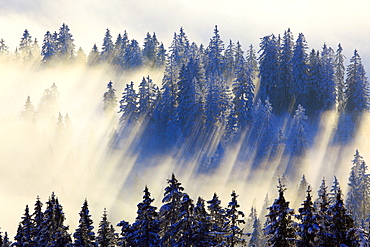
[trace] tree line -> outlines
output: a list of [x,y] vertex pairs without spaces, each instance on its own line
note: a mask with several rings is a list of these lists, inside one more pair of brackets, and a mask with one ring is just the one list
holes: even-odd
[[[294,166],[297,157],[303,157],[315,138],[321,115],[329,110],[335,110],[339,120],[332,130],[331,145],[344,145],[350,142],[356,131],[362,115],[369,110],[369,87],[365,71],[359,54],[356,49],[346,68],[344,64],[345,59],[340,43],[336,50],[324,44],[321,50],[309,50],[304,34],[300,33],[295,41],[289,28],[282,36],[273,34],[261,38],[259,49],[257,53],[252,45],[244,52],[240,43],[231,41],[226,46],[216,25],[207,47],[190,41],[182,27],[175,35],[167,52],[155,34],[146,34],[142,48],[136,40],[129,40],[127,32],[118,35],[115,43],[108,28],[105,33],[101,50],[94,45],[86,62],[89,67],[103,64],[111,66],[121,72],[137,70],[144,67],[164,69],[163,77],[160,82],[154,82],[149,75],[145,75],[140,83],[128,82],[119,98],[112,82],[108,82],[107,89],[103,96],[104,110],[119,117],[119,123],[112,134],[110,146],[115,149],[120,149],[133,133],[137,134],[131,150],[148,157],[152,154],[175,152],[180,158],[196,157],[200,172],[207,172],[217,167],[222,161],[226,149],[242,141],[243,153],[237,157],[239,162],[253,161],[253,166],[257,167],[262,162],[271,161],[281,154],[287,157],[291,157],[288,163]],[[59,61],[70,62],[78,60],[69,27],[64,23],[57,33],[47,32],[39,52],[43,66]],[[32,40],[29,32],[25,30],[18,48],[25,61],[37,51],[37,42]],[[54,97],[45,90],[45,99]]]
[[313,199],[312,188],[303,175],[297,191],[297,198],[302,198],[301,206],[296,210],[292,209],[285,197],[286,185],[286,176],[278,179],[278,196],[271,204],[267,196],[260,213],[256,207],[252,206],[250,214],[246,215],[240,208],[237,192],[232,191],[230,200],[224,208],[216,192],[208,201],[199,196],[196,201],[192,200],[174,174],[167,181],[160,208],[153,205],[154,200],[146,185],[143,192],[143,200],[137,204],[137,215],[134,222],[121,221],[114,226],[108,219],[108,213],[105,208],[96,231],[92,220],[87,199],[83,203],[80,213],[79,223],[73,234],[69,233],[69,227],[65,225],[65,214],[57,196],[53,192],[45,204],[47,209],[43,210],[43,204],[38,196],[32,213],[27,205],[19,223],[18,230],[12,242],[6,232],[0,239],[1,246],[256,246],[366,246],[370,243],[368,237],[369,231],[368,220],[369,184],[366,163],[356,150],[349,178],[349,188],[345,202],[338,180],[335,177],[330,192],[324,178],[319,188],[316,199]]

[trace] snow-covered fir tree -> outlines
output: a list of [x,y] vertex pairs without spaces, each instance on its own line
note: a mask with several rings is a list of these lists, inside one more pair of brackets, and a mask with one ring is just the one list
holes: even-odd
[[206,75],[208,76],[216,74],[220,76],[223,75],[224,69],[224,58],[223,54],[224,48],[224,44],[220,37],[219,31],[217,25],[216,25],[214,30],[214,34],[210,41],[209,45],[207,48],[207,58],[205,66]]
[[307,94],[308,96],[308,90],[309,68],[307,58],[307,44],[304,34],[300,33],[295,44],[293,53],[292,62],[292,85],[294,85],[294,90],[293,88],[295,103],[297,105],[307,105],[308,101]]
[[346,84],[348,85],[348,89],[346,92],[346,112],[353,114],[356,113],[361,113],[370,109],[370,95],[368,82],[365,70],[360,57],[356,49],[354,54],[350,60],[350,64],[348,65],[347,70]]
[[303,203],[301,208],[298,209],[299,214],[296,216],[299,221],[296,225],[297,231],[296,233],[298,237],[296,246],[302,246],[307,247],[312,246],[316,246],[315,238],[320,229],[319,226],[318,218],[316,215],[315,208],[314,208],[311,194],[312,190],[308,185],[306,199]]
[[295,234],[295,230],[293,226],[293,221],[292,217],[295,211],[289,208],[289,202],[284,198],[285,187],[279,179],[279,183],[278,187],[279,197],[274,201],[273,205],[269,207],[269,212],[267,216],[266,225],[264,229],[265,233],[268,239],[267,242],[269,246],[280,247],[284,247],[295,246],[295,242],[294,240]]
[[199,90],[200,87],[198,81],[202,80],[201,69],[199,64],[197,60],[190,58],[188,63],[181,68],[179,75],[179,81],[177,82],[178,88],[177,96],[177,100],[178,105],[176,109],[179,113],[179,123],[183,133],[186,137],[192,133],[197,133],[201,130],[203,115],[203,107],[202,103],[200,99]]
[[283,113],[289,111],[291,108],[293,103],[292,101],[293,97],[292,92],[293,94],[292,73],[292,67],[293,49],[294,45],[293,38],[293,34],[289,28],[286,32],[285,30],[282,40],[281,48],[280,63],[280,79],[279,90],[281,97],[280,104],[274,106],[277,113]]
[[64,225],[65,218],[64,214],[63,209],[54,193],[53,192],[49,199],[47,203],[46,201],[47,207],[43,215],[43,220],[40,226],[40,231],[36,237],[35,244],[38,246],[65,246],[71,244],[72,242],[71,236],[68,232],[68,226]]
[[104,107],[103,108],[105,112],[112,113],[116,111],[115,108],[117,105],[117,98],[115,94],[115,90],[116,91],[113,87],[113,83],[111,80],[107,85],[107,92],[104,93],[103,98]]
[[22,36],[19,46],[19,51],[22,61],[29,61],[33,58],[32,55],[32,37],[27,29],[25,29]]
[[125,49],[125,52],[124,52],[122,65],[124,69],[129,70],[134,70],[140,68],[143,64],[143,58],[141,49],[137,40],[133,39],[132,39]]
[[280,48],[278,39],[273,35],[269,35],[271,36],[266,36],[261,39],[260,47],[259,54],[260,52],[259,61],[259,73],[260,83],[258,91],[258,99],[261,99],[263,101],[269,98],[273,105],[277,104],[278,98],[281,97],[277,94],[279,93],[277,86],[279,82],[279,53]]
[[367,173],[367,166],[361,155],[357,149],[352,162],[353,166],[352,166],[349,178],[349,182],[348,184],[349,188],[347,194],[346,206],[348,210],[352,216],[355,222],[356,226],[364,226],[365,221],[368,217],[370,210],[368,205],[370,200],[369,193],[369,176]]
[[131,84],[127,84],[122,94],[122,98],[119,103],[120,103],[120,108],[119,113],[121,113],[122,114],[120,118],[120,123],[126,125],[130,125],[136,123],[138,119],[138,112],[137,103],[138,97],[135,91],[133,82],[129,83]]
[[107,247],[116,246],[117,242],[117,236],[115,232],[113,227],[108,219],[108,215],[106,209],[104,209],[104,210],[101,221],[99,223],[99,227],[97,233],[96,240],[96,244],[100,247]]
[[354,227],[354,221],[345,207],[342,197],[342,192],[340,188],[339,188],[336,194],[335,199],[333,203],[330,208],[330,211],[332,215],[331,223],[329,229],[330,233],[332,236],[332,240],[331,244],[337,246],[347,246],[352,247],[358,246],[357,240],[356,231]]
[[99,60],[100,52],[99,54],[98,48],[96,44],[94,44],[92,49],[89,54],[87,58],[87,64],[91,66],[94,65],[98,64]]
[[57,44],[55,38],[52,33],[51,34],[48,30],[44,36],[41,53],[43,63],[44,62],[50,62],[54,57],[58,51],[57,48]]
[[230,81],[233,78],[235,66],[235,55],[234,57],[235,49],[235,44],[230,40],[228,45],[225,50],[224,55],[224,76],[226,80],[226,81]]
[[109,63],[112,61],[114,53],[114,46],[110,32],[110,31],[107,27],[106,32],[103,40],[102,49],[100,55],[100,60],[103,62]]
[[93,230],[94,228],[89,209],[87,200],[85,199],[83,205],[79,214],[80,216],[78,228],[75,231],[73,235],[74,239],[74,245],[72,246],[80,247],[84,246],[89,247],[93,247],[98,245],[95,242],[95,234]]
[[243,211],[242,211],[238,209],[240,206],[237,200],[238,195],[233,191],[232,190],[231,196],[231,200],[228,204],[228,206],[225,211],[225,216],[227,220],[227,232],[225,236],[225,241],[227,246],[233,247],[245,243],[245,239],[243,237],[243,228],[240,228],[240,226],[245,224],[245,221],[243,219],[245,215],[244,215]]
[[345,79],[345,68],[344,63],[345,57],[342,53],[343,49],[340,43],[338,46],[334,59],[334,75],[336,85],[337,97],[338,111],[339,113],[343,113],[345,109],[347,87]]
[[207,212],[205,206],[205,202],[203,198],[199,197],[198,198],[197,202],[194,208],[193,223],[193,238],[194,246],[198,247],[205,246],[213,246],[217,244],[215,240],[214,236],[212,236],[211,227],[211,218],[210,216]]
[[151,195],[147,187],[145,187],[144,192],[143,201],[138,204],[137,216],[135,222],[132,224],[131,229],[132,234],[131,239],[135,244],[135,246],[141,247],[150,246],[160,246],[160,238],[159,234],[160,230],[159,225],[157,209],[157,208],[151,204],[155,200],[151,198]]
[[291,132],[290,141],[291,156],[303,156],[306,152],[308,148],[309,145],[308,140],[306,129],[306,125],[305,121],[307,120],[307,116],[305,114],[305,109],[300,105],[298,105],[298,107],[295,112],[295,114],[293,117],[293,124]]
[[227,223],[226,213],[225,209],[221,206],[221,202],[217,194],[215,192],[211,200],[207,201],[208,206],[207,206],[209,213],[211,221],[211,228],[212,235],[214,239],[217,243],[223,243],[225,240],[226,230],[225,226]]
[[69,28],[65,23],[63,23],[59,30],[59,31],[57,38],[56,37],[58,53],[58,58],[63,61],[71,61],[74,59],[75,53],[74,55],[75,49],[74,40]]
[[18,246],[33,246],[34,244],[34,234],[33,236],[34,230],[34,225],[33,220],[30,215],[28,205],[26,205],[26,207],[24,215],[21,222],[19,223],[16,235],[14,238],[15,241],[14,241],[13,245]]
[[184,193],[184,189],[178,181],[175,175],[173,173],[170,179],[167,180],[168,185],[165,189],[164,196],[162,200],[163,205],[160,209],[159,216],[161,231],[161,235],[162,237],[161,242],[162,246],[172,246],[176,243],[176,239],[175,235],[177,231],[175,227],[178,222],[179,222],[181,203],[183,199]]
[[152,36],[148,31],[147,35],[144,40],[144,46],[142,51],[143,55],[143,61],[144,65],[150,67],[154,67],[158,64],[157,59],[158,54],[159,50],[159,43],[158,41],[155,33],[154,32]]
[[252,116],[254,95],[254,91],[255,87],[253,82],[254,78],[254,71],[252,63],[246,63],[241,46],[238,41],[236,45],[235,56],[235,67],[234,82],[232,86],[232,89],[234,96],[232,101],[234,109],[234,113],[236,118],[236,122],[237,128],[242,131],[246,129],[252,122]]

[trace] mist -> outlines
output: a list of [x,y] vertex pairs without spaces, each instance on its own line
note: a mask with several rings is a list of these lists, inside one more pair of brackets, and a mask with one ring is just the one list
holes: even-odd
[[[0,78],[2,85],[0,103],[3,107],[0,117],[0,137],[1,191],[0,220],[2,229],[13,236],[26,204],[32,209],[37,195],[45,202],[52,192],[56,193],[64,209],[71,233],[77,227],[79,211],[84,199],[88,200],[96,227],[104,208],[108,209],[109,219],[114,225],[123,219],[132,222],[136,214],[136,204],[141,201],[143,187],[147,184],[155,200],[154,205],[160,205],[167,179],[174,172],[192,198],[200,196],[209,200],[213,193],[217,192],[224,205],[228,202],[230,193],[233,189],[240,194],[239,200],[245,213],[252,205],[261,210],[264,197],[268,192],[270,199],[276,197],[276,167],[285,163],[286,157],[267,162],[258,170],[252,170],[250,161],[243,164],[237,163],[237,156],[246,151],[239,146],[227,149],[220,167],[208,174],[200,174],[195,171],[197,157],[187,162],[177,160],[175,154],[163,155],[146,164],[137,166],[137,157],[129,151],[130,143],[126,143],[122,149],[109,149],[109,143],[112,131],[118,127],[118,113],[108,116],[104,114],[102,97],[109,81],[114,82],[118,98],[126,83],[133,81],[138,83],[142,77],[150,74],[154,82],[160,84],[163,71],[145,69],[131,73],[120,74],[106,66],[90,67],[83,65],[69,65],[44,68],[9,63],[1,65]],[[325,176],[329,186],[335,174],[345,188],[355,149],[359,149],[365,160],[368,156],[366,148],[369,144],[368,129],[369,116],[365,116],[357,136],[352,143],[344,148],[329,145],[336,119],[336,114],[330,111],[321,119],[320,130],[301,164],[301,170],[315,191]],[[44,112],[40,110],[43,94],[54,82],[59,93],[58,104]],[[27,96],[31,99],[37,113],[31,121],[21,117]],[[58,129],[58,120],[59,112],[64,119],[67,113],[71,121],[68,129]],[[287,199],[294,202],[297,187],[299,180],[288,186]],[[301,202],[295,202],[298,207]]]

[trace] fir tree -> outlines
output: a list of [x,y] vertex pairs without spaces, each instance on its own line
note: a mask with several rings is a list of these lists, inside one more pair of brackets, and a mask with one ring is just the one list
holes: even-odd
[[194,208],[193,227],[193,238],[194,246],[198,247],[207,246],[212,246],[216,245],[215,239],[211,234],[211,218],[209,214],[207,212],[205,208],[205,200],[200,197],[199,196],[196,204]]
[[332,215],[332,219],[330,227],[330,232],[333,237],[331,244],[337,246],[358,246],[358,237],[356,234],[354,226],[354,222],[344,205],[342,197],[342,193],[340,187],[336,194],[335,200],[333,204],[330,209]]
[[7,57],[9,54],[9,48],[5,43],[4,39],[0,39],[0,56]]
[[135,223],[133,223],[131,228],[132,234],[132,241],[136,244],[134,245],[140,247],[153,246],[160,246],[160,238],[159,233],[160,231],[158,218],[158,214],[156,211],[156,207],[152,206],[152,202],[155,200],[150,197],[151,194],[146,186],[144,192],[143,201],[137,205],[138,208],[137,213],[137,217]]
[[201,70],[200,66],[198,62],[192,58],[190,58],[186,66],[184,64],[180,71],[178,84],[178,91],[177,96],[178,107],[176,108],[179,113],[180,128],[185,136],[189,135],[195,131],[197,131],[196,127],[201,126],[202,114],[203,108],[199,99],[199,86],[198,81],[202,80]]
[[70,235],[68,232],[68,227],[64,225],[65,216],[62,210],[62,207],[59,202],[54,193],[53,192],[47,203],[47,207],[43,215],[43,220],[40,226],[40,230],[35,242],[37,246],[64,246],[68,245],[72,243]]
[[21,58],[24,61],[28,61],[31,59],[32,55],[31,48],[32,50],[32,37],[27,29],[24,30],[19,46],[19,50]]
[[193,217],[194,211],[194,207],[192,199],[191,199],[187,193],[184,193],[181,202],[180,201],[179,219],[177,223],[171,226],[170,230],[169,228],[170,233],[175,240],[177,245],[182,246],[194,246],[195,242],[194,238],[193,240],[194,235],[194,231],[193,233],[194,228],[193,224],[194,222]]
[[320,86],[321,91],[319,99],[323,102],[323,106],[321,110],[330,110],[334,109],[336,101],[337,96],[336,95],[336,91],[335,72],[334,68],[335,64],[334,57],[334,52],[332,48],[327,46],[326,44],[323,45],[321,58],[323,65],[323,72],[322,70],[323,78],[323,82]]
[[321,89],[322,84],[324,84],[323,66],[324,66],[322,59],[321,59],[319,51],[316,52],[313,48],[309,56],[309,63],[310,69],[309,73],[308,94],[307,96],[309,100],[308,103],[308,108],[309,112],[313,115],[317,113],[322,110],[323,106],[323,99],[321,98],[322,92],[321,93],[322,87]]
[[356,226],[362,226],[369,214],[369,208],[368,204],[369,200],[369,182],[368,173],[366,175],[367,167],[362,157],[357,150],[354,156],[354,160],[352,161],[353,165],[351,169],[348,186],[349,188],[347,194],[346,207],[353,217]]
[[150,32],[148,32],[146,37],[144,40],[143,57],[144,62],[145,66],[151,67],[155,67],[157,58],[158,50],[159,43],[156,37],[156,35],[154,32],[153,36],[148,33]]
[[124,35],[119,35],[116,41],[115,46],[115,55],[113,61],[114,64],[118,65],[122,68],[125,68],[125,59],[127,58],[126,53],[128,51],[128,47],[130,43],[126,29],[123,34]]
[[50,89],[45,89],[42,97],[40,100],[37,111],[38,115],[39,113],[44,114],[52,114],[56,112],[58,110],[59,106],[59,92],[55,83],[53,83]]
[[306,199],[303,203],[302,207],[298,209],[299,215],[295,216],[301,221],[297,225],[297,230],[296,234],[297,234],[299,238],[297,241],[297,246],[302,246],[306,247],[313,246],[317,246],[315,243],[315,239],[316,235],[319,231],[319,223],[317,220],[315,209],[313,205],[311,194],[312,189],[308,185]]
[[143,65],[143,61],[142,52],[140,47],[137,41],[133,39],[127,46],[124,53],[123,58],[123,62],[122,64],[124,69],[129,70],[134,70],[139,68]]
[[224,75],[226,80],[229,81],[233,78],[234,74],[235,63],[234,56],[235,50],[235,46],[231,39],[224,53]]
[[132,238],[133,236],[132,229],[131,225],[127,222],[123,220],[116,225],[120,227],[121,227],[121,234],[120,232],[121,237],[119,237],[117,242],[118,246],[126,247],[131,246],[132,246]]
[[297,191],[296,201],[299,202],[303,201],[305,197],[306,191],[307,193],[307,189],[309,185],[309,184],[306,179],[305,175],[303,174],[299,185]]
[[337,90],[337,94],[338,112],[343,113],[345,108],[346,98],[346,93],[348,85],[346,84],[345,77],[345,68],[344,63],[345,57],[342,53],[343,49],[342,50],[341,44],[338,44],[338,48],[337,48],[334,60],[334,76]]
[[245,242],[243,238],[243,229],[242,229],[238,226],[246,223],[245,222],[244,220],[238,218],[244,218],[244,213],[237,209],[241,206],[238,203],[237,199],[238,195],[233,191],[232,190],[231,197],[231,201],[230,201],[226,210],[226,214],[225,214],[227,221],[227,233],[225,237],[226,239],[227,246],[231,246],[232,247],[236,246]]
[[206,118],[205,123],[207,129],[211,130],[214,128],[221,128],[225,125],[228,113],[229,113],[231,105],[230,104],[230,97],[229,89],[226,84],[222,76],[217,74],[213,74],[213,75],[209,77],[208,87],[205,105],[205,114]]
[[107,27],[106,32],[103,41],[102,50],[100,54],[100,60],[104,62],[110,63],[112,61],[114,52],[114,46],[110,32],[110,31]]
[[327,188],[325,179],[323,179],[319,189],[318,192],[318,197],[314,204],[315,209],[316,213],[317,222],[319,227],[316,237],[315,242],[317,246],[329,246],[331,245],[332,235],[331,235],[329,230],[331,219],[331,215],[329,207],[329,195],[327,191]]
[[134,89],[134,85],[132,81],[131,84],[127,84],[122,94],[122,98],[119,103],[120,103],[120,109],[119,113],[123,113],[122,114],[120,118],[120,122],[121,124],[130,125],[136,123],[138,119],[137,98],[138,97]]
[[92,49],[89,54],[87,58],[87,64],[91,66],[94,65],[98,64],[99,60],[99,54],[98,47],[94,44]]
[[72,242],[70,234],[68,232],[69,227],[64,225],[65,218],[62,206],[59,204],[58,197],[57,199],[56,197],[55,202],[53,209],[53,224],[52,239],[51,244],[52,242],[52,246],[67,246],[71,244]]
[[249,48],[246,54],[246,60],[247,66],[248,66],[252,69],[253,73],[253,77],[256,78],[257,78],[258,72],[259,74],[259,70],[258,63],[256,53],[252,44],[250,44]]
[[108,91],[104,93],[103,97],[104,107],[103,106],[104,111],[112,113],[117,105],[117,98],[115,94],[115,91],[117,91],[113,88],[113,84],[111,80],[107,85],[107,87]]
[[266,227],[264,228],[265,234],[268,239],[267,241],[270,246],[279,247],[287,247],[295,245],[294,241],[295,231],[293,227],[292,215],[294,214],[292,209],[289,208],[289,202],[285,200],[284,194],[285,188],[279,178],[278,192],[279,190],[279,197],[274,201],[273,205],[268,208],[269,212],[267,216]]
[[145,121],[151,117],[154,109],[158,91],[157,86],[153,83],[152,79],[148,76],[147,78],[143,77],[143,78],[139,86],[138,101],[138,113],[141,121]]
[[291,141],[291,152],[292,156],[303,156],[305,153],[308,147],[308,140],[306,130],[306,126],[305,121],[307,120],[307,116],[305,114],[305,109],[300,105],[298,105],[298,107],[293,118],[293,125],[290,139]]
[[351,113],[361,113],[370,109],[370,97],[368,81],[367,79],[365,70],[360,57],[356,49],[354,54],[350,60],[350,63],[347,68],[347,73],[346,84],[348,85],[348,89],[346,95],[346,112]]
[[240,43],[237,41],[235,56],[235,67],[234,82],[232,86],[234,97],[232,101],[236,118],[238,128],[242,131],[246,129],[246,127],[252,123],[252,115],[254,95],[254,86],[253,82],[254,78],[253,63],[246,63],[243,54]]
[[35,204],[34,211],[32,215],[33,225],[34,225],[32,233],[34,240],[37,240],[41,231],[42,224],[44,216],[43,212],[42,211],[42,205],[43,205],[38,196]]
[[77,247],[77,246],[81,247],[84,246],[88,247],[97,246],[95,242],[95,234],[93,231],[93,222],[89,213],[88,204],[86,198],[79,214],[80,218],[78,227],[73,235],[74,239],[74,245],[72,245]]
[[[27,246],[32,246],[34,245],[33,240],[34,224],[32,219],[30,215],[28,205],[26,205],[26,207],[24,215],[22,218],[22,220],[19,224],[16,236],[14,237],[15,241],[13,244],[20,247]],[[5,243],[5,239],[4,237],[4,241]]]
[[225,209],[221,207],[221,202],[218,197],[216,193],[215,192],[211,200],[207,201],[208,205],[208,209],[210,217],[211,225],[211,233],[215,242],[219,243],[223,243],[224,241],[224,236],[226,233],[225,224],[227,224],[227,221],[225,213]]
[[43,63],[44,62],[48,62],[52,60],[57,52],[57,45],[53,35],[48,31],[47,31],[44,37],[41,54]]
[[263,246],[263,235],[260,221],[257,217],[257,215],[255,215],[252,227],[252,232],[251,230],[250,236],[249,247],[259,247]]
[[339,182],[336,176],[334,176],[334,181],[333,179],[332,187],[329,194],[329,202],[331,206],[335,201],[336,199],[336,197],[340,188]]
[[307,49],[307,43],[304,34],[300,33],[296,42],[293,53],[292,62],[292,85],[294,85],[294,90],[293,88],[295,100],[296,105],[307,105],[308,101],[307,97],[308,93],[308,82],[309,76],[308,74],[309,70],[306,51]]
[[[164,196],[162,200],[163,205],[160,209],[159,218],[161,222],[161,227],[162,245],[167,246],[173,246],[176,240],[174,235],[177,231],[173,228],[179,221],[181,202],[183,198],[184,194],[184,189],[178,181],[174,174],[172,174],[171,179],[167,180],[168,185],[165,189]],[[174,232],[169,231],[174,229]]]
[[173,63],[177,66],[177,70],[179,70],[183,64],[186,64],[188,60],[188,54],[190,44],[186,34],[183,28],[181,27],[178,34],[175,33],[174,36],[173,40],[169,49],[170,55],[173,59]]
[[224,70],[224,58],[222,54],[224,50],[224,46],[223,42],[220,37],[219,31],[216,24],[214,31],[214,34],[210,41],[209,45],[207,49],[207,62],[205,68],[207,77],[208,76],[216,74],[221,75],[222,75]]
[[290,110],[292,106],[293,89],[292,78],[292,67],[293,49],[294,45],[293,40],[293,34],[289,28],[284,34],[282,41],[281,49],[280,66],[280,80],[279,90],[281,95],[281,99],[280,104],[275,106],[277,112],[282,113],[286,112]]
[[86,63],[87,59],[86,55],[84,51],[81,47],[79,47],[76,54],[76,62],[84,64]]
[[22,117],[26,120],[33,120],[35,112],[34,109],[34,107],[30,99],[30,96],[28,96],[26,102],[24,106],[25,109],[24,110],[21,114]]
[[59,30],[59,32],[56,40],[57,40],[58,57],[63,61],[70,61],[74,59],[74,52],[75,46],[73,42],[74,40],[69,28],[65,23],[63,23]]
[[9,233],[5,232],[3,242],[1,246],[4,247],[8,247],[12,246],[12,242],[10,240],[8,236],[8,234]]
[[96,244],[100,247],[106,247],[115,246],[117,243],[116,235],[112,226],[107,217],[108,215],[106,209],[104,209],[104,210],[101,221],[99,223],[99,227],[96,238]]
[[165,66],[166,62],[167,54],[165,49],[163,43],[161,43],[158,48],[158,50],[156,56],[156,67],[160,68]]
[[278,41],[274,35],[269,35],[271,36],[266,36],[261,39],[260,47],[259,54],[260,52],[259,61],[259,73],[260,83],[258,92],[258,98],[263,101],[269,98],[274,106],[279,97],[278,92],[276,88],[279,82],[279,50],[280,50]]

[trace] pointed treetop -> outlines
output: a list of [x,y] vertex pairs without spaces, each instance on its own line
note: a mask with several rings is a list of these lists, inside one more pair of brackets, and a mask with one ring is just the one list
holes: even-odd
[[279,190],[278,189],[279,193],[279,194],[283,194],[286,189],[286,187],[283,183],[282,185],[281,179],[279,176],[278,180],[278,184],[279,183],[277,187]]

